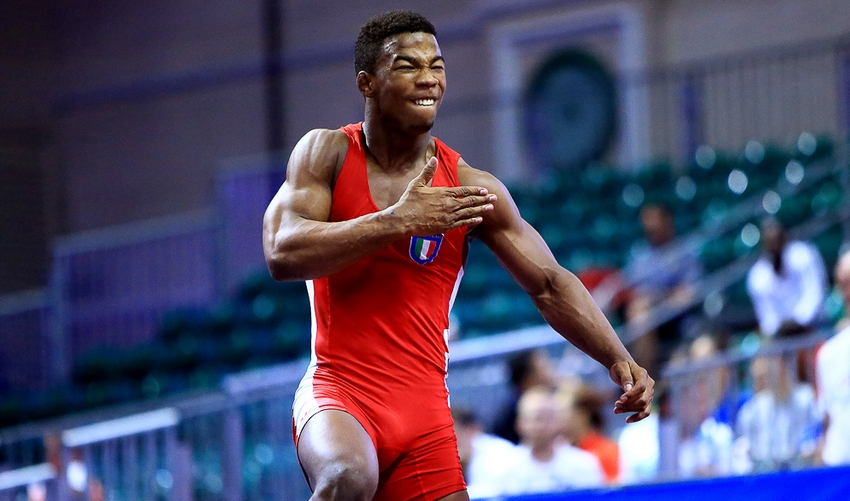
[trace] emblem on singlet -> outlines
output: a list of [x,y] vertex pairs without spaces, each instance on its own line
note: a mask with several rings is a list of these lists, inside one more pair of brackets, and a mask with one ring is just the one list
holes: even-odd
[[418,236],[411,237],[409,254],[412,260],[420,265],[424,265],[433,261],[436,257],[439,251],[444,235],[442,234],[422,237]]

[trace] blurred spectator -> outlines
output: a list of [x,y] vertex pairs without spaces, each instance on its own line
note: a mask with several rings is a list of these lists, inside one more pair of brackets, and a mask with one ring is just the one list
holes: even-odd
[[510,375],[511,391],[509,399],[497,415],[493,424],[492,433],[515,444],[519,443],[519,437],[516,429],[517,415],[517,406],[521,395],[528,389],[539,385],[551,387],[554,383],[554,379],[551,359],[546,351],[537,349],[520,352],[508,359],[508,366]]
[[502,481],[509,472],[510,462],[514,456],[516,446],[512,443],[499,437],[484,433],[473,412],[464,407],[452,406],[455,433],[457,437],[459,456],[469,495],[472,499],[492,497],[499,494]]
[[[63,445],[60,433],[51,433],[44,436],[45,452],[48,462],[52,465],[57,476],[64,475],[70,501],[105,501],[106,497],[105,490],[100,480],[89,474],[80,448],[74,448],[69,451],[69,461],[65,463],[63,457]],[[46,501],[45,497],[47,492],[42,484],[32,484],[27,490],[28,501]]]
[[600,408],[609,398],[600,391],[595,390],[579,380],[576,384],[559,384],[557,395],[558,406],[563,410],[559,413],[562,418],[565,439],[571,444],[596,456],[602,468],[607,483],[617,483],[619,479],[620,459],[619,448],[616,442],[605,435],[603,431],[604,423]]
[[[850,325],[844,325],[839,332],[828,340],[818,352],[816,362],[819,407],[824,414],[824,431],[821,453],[821,461],[827,465],[850,464]],[[835,281],[841,293],[844,303],[845,311],[850,311],[850,252],[846,252],[839,258],[835,271]]]
[[522,442],[516,449],[515,457],[510,465],[510,473],[505,477],[503,493],[511,495],[559,491],[576,488],[594,487],[604,484],[604,476],[599,462],[594,455],[573,446],[560,439],[563,424],[558,415],[558,408],[554,391],[547,387],[534,387],[525,392],[519,402],[517,426]]
[[827,288],[827,281],[824,263],[816,247],[809,243],[798,241],[788,242],[786,230],[775,218],[767,218],[762,222],[761,231],[763,254],[750,270],[747,277],[747,289],[754,306],[759,327],[763,335],[770,337],[798,334],[806,331],[819,321]]
[[751,371],[755,393],[752,398],[743,405],[738,416],[737,431],[752,463],[752,471],[759,472],[803,466],[811,461],[814,450],[814,443],[811,431],[818,424],[813,389],[808,383],[797,383],[789,360],[784,360],[780,357],[760,357],[752,360]]
[[[652,309],[665,301],[670,301],[675,305],[686,305],[693,297],[693,284],[702,276],[702,267],[697,255],[684,248],[671,245],[676,235],[673,213],[669,208],[660,204],[647,204],[641,209],[640,218],[646,240],[638,243],[632,251],[625,269],[625,277],[628,283],[633,284],[632,298],[626,308],[626,319],[631,322],[645,320]],[[653,375],[665,363],[680,344],[687,315],[683,314],[671,319],[637,340],[629,347],[637,362]]]
[[676,402],[678,406],[676,415],[680,431],[679,446],[677,453],[677,465],[678,475],[683,478],[719,476],[731,473],[732,467],[734,434],[731,425],[726,421],[728,414],[726,410],[730,398],[728,368],[722,365],[716,365],[710,360],[719,354],[717,343],[711,335],[703,335],[694,340],[683,359],[672,363],[684,363],[692,365],[706,364],[706,367],[694,373],[680,387],[679,397]]
[[39,483],[30,484],[27,488],[27,496],[26,501],[47,501],[47,489],[43,483],[39,482]]
[[627,423],[620,431],[617,441],[620,453],[620,481],[624,484],[635,484],[673,478],[676,476],[677,447],[679,436],[679,429],[673,417],[673,404],[669,380],[663,380],[656,388],[653,410],[649,417],[636,423]]

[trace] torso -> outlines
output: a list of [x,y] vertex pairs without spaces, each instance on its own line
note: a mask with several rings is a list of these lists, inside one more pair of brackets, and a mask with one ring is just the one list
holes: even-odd
[[[431,385],[443,392],[447,351],[448,314],[460,277],[466,249],[465,227],[449,232],[440,238],[406,238],[372,254],[336,274],[313,281],[313,303],[316,316],[315,355],[319,373],[326,371],[343,377],[367,392],[385,393],[392,387]],[[349,138],[349,147],[335,180],[329,222],[347,220],[380,210],[396,202],[417,172],[412,170],[401,175],[388,175],[368,160],[361,128],[359,124],[342,128]],[[458,155],[435,139],[434,150],[440,163],[433,182],[433,186],[456,186]],[[440,247],[432,253],[438,239]]]
[[[372,437],[382,465],[391,463],[419,437],[431,436],[436,430],[453,440],[452,423],[445,380],[448,361],[449,310],[461,278],[466,251],[466,228],[462,227],[442,235],[404,238],[355,262],[337,273],[307,282],[312,308],[313,332],[311,364],[296,393],[293,415],[296,435],[313,413],[322,408],[337,408],[353,414]],[[370,188],[373,180],[382,182],[381,176],[369,177],[360,124],[343,127],[350,141],[345,159],[333,183],[332,200],[328,222],[345,221],[378,211],[388,199],[373,200]],[[459,155],[435,139],[436,154],[440,163],[431,186],[458,186],[457,165]]]

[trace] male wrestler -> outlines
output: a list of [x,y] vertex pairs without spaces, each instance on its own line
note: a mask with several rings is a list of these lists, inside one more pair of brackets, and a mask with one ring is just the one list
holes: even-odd
[[313,361],[297,391],[293,408],[293,428],[299,459],[313,491],[313,500],[466,500],[446,389],[448,313],[462,273],[467,237],[479,237],[534,300],[544,318],[561,334],[609,369],[612,379],[626,390],[615,406],[615,413],[634,412],[629,421],[640,420],[649,414],[654,382],[636,365],[580,282],[558,264],[542,239],[520,216],[505,187],[493,175],[471,168],[452,150],[429,134],[446,87],[446,70],[431,22],[411,12],[393,12],[377,17],[362,27],[355,46],[356,83],[365,100],[365,121],[336,130],[313,130],[302,138],[291,153],[285,182],[270,204],[264,220],[264,248],[269,269],[275,280],[306,280],[313,313]]

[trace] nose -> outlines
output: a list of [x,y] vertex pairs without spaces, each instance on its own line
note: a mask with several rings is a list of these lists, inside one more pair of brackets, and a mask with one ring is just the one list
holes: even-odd
[[440,80],[439,79],[435,72],[428,68],[426,68],[419,72],[417,81],[417,85],[428,87],[433,87],[439,85]]

